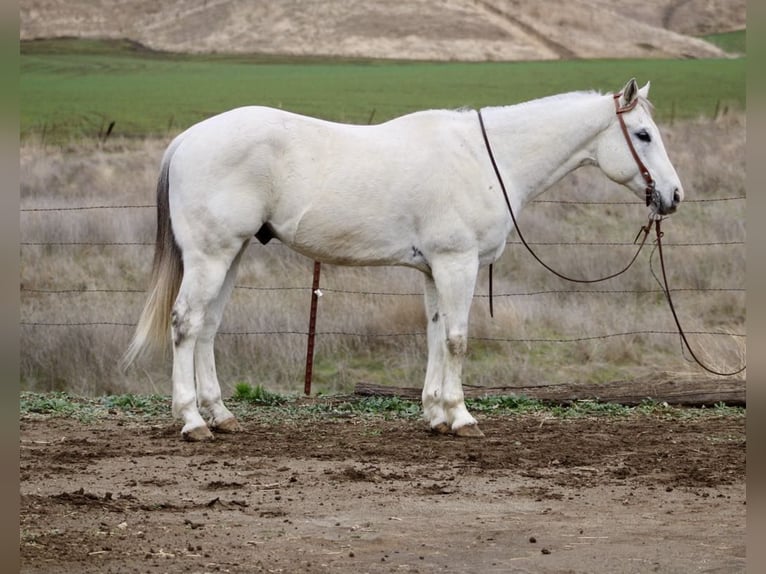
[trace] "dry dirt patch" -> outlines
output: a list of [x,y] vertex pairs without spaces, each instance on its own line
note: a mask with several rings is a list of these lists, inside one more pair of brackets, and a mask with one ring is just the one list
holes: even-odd
[[137,422],[118,413],[112,419],[84,424],[71,419],[25,416],[21,422],[21,551],[23,572],[470,572],[741,572],[745,564],[745,417],[709,416],[684,419],[638,414],[621,417],[561,419],[539,414],[482,418],[486,438],[475,442],[429,434],[419,421],[350,417],[245,421],[245,433],[219,436],[213,443],[190,444],[180,441],[177,425],[166,419]]

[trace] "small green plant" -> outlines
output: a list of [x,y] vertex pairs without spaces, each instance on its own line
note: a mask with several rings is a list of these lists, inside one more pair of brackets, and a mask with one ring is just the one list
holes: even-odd
[[600,402],[593,400],[578,400],[565,407],[553,407],[554,414],[565,418],[569,417],[588,416],[624,416],[631,413],[632,409],[623,405],[612,403]]
[[381,416],[403,418],[417,418],[420,414],[420,406],[419,402],[395,396],[375,397],[352,398],[338,402],[318,403],[305,407],[306,412],[319,416]]
[[285,403],[289,400],[285,396],[269,391],[259,384],[254,387],[247,383],[237,383],[232,397],[234,400],[262,406],[277,406]]
[[148,416],[164,415],[169,411],[168,398],[158,395],[147,395],[126,394],[122,395],[110,395],[101,398],[101,404],[108,409],[115,409]]
[[521,396],[491,396],[469,399],[466,400],[466,405],[469,410],[483,413],[492,412],[504,412],[508,411],[519,412],[532,412],[541,410],[545,408],[541,401]]
[[418,416],[420,412],[420,406],[418,402],[395,396],[389,397],[366,397],[359,401],[349,403],[352,407],[351,411],[367,414],[373,414],[384,413],[407,417]]
[[77,409],[71,397],[66,393],[61,392],[46,394],[42,394],[23,392],[20,398],[20,410],[21,414],[30,413],[56,415],[70,415]]
[[715,404],[712,408],[715,413],[720,416],[745,416],[746,410],[744,407],[736,406],[727,406],[724,402],[720,402]]
[[[416,419],[422,415],[420,401],[393,396],[356,397],[352,396],[335,396],[319,397],[306,401],[268,391],[259,385],[254,387],[246,383],[239,383],[232,397],[231,405],[241,419],[256,419],[261,416],[271,419],[275,410],[283,419],[306,420],[317,417]],[[634,407],[588,400],[576,401],[567,405],[547,405],[541,401],[521,396],[488,396],[466,400],[467,407],[477,415],[496,416],[540,414],[557,418],[646,416],[679,418],[722,417],[746,417],[746,409],[719,403],[709,408],[680,408],[649,399]],[[170,396],[141,394],[110,395],[97,398],[80,397],[61,392],[51,393],[22,392],[20,396],[20,415],[68,417],[87,423],[120,415],[164,418],[170,416]],[[251,409],[250,406],[267,407],[266,409]],[[380,431],[370,430],[371,436]]]

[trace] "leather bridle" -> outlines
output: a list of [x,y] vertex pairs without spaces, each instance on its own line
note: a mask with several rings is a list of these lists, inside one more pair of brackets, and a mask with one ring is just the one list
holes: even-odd
[[614,95],[615,110],[617,115],[622,132],[628,145],[628,147],[639,169],[641,175],[646,183],[645,194],[646,206],[650,205],[654,196],[656,185],[648,169],[639,156],[633,143],[622,115],[634,109],[639,101],[637,96],[631,103],[621,107],[619,102],[622,92]]

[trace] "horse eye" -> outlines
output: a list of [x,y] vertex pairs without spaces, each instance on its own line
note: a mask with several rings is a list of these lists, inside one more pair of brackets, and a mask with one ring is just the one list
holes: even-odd
[[644,129],[641,130],[635,134],[638,139],[644,142],[651,142],[651,137],[648,132]]

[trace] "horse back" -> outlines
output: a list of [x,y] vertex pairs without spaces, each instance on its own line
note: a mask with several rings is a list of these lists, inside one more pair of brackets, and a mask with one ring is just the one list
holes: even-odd
[[258,234],[262,241],[275,237],[315,259],[354,264],[413,264],[413,253],[423,252],[434,234],[444,234],[444,229],[463,242],[475,242],[496,215],[498,198],[486,193],[489,183],[472,113],[441,110],[417,112],[378,125],[366,126],[336,123],[265,107],[254,106],[236,109],[201,122],[182,134],[184,141],[175,154],[194,196],[190,203],[236,214],[229,226],[246,235]]

